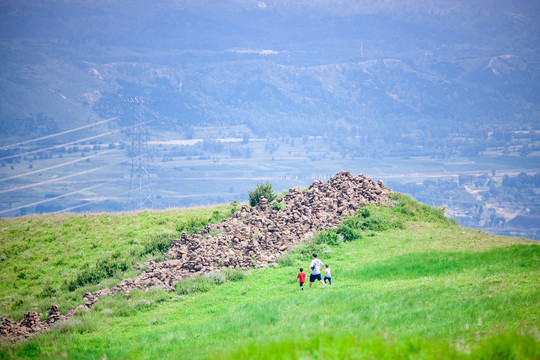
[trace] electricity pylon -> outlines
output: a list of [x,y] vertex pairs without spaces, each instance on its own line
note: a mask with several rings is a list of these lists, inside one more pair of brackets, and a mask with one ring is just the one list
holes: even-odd
[[145,101],[140,97],[132,97],[124,100],[135,107],[133,119],[131,151],[131,167],[129,191],[126,206],[126,210],[141,210],[153,208],[153,193],[149,170],[149,164],[150,164],[147,144],[149,136],[149,130],[145,122],[143,105]]

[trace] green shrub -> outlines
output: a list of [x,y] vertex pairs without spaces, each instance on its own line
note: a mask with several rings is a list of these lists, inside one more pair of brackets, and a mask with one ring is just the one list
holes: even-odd
[[361,229],[364,230],[381,231],[388,230],[390,227],[389,219],[388,219],[380,214],[375,213],[375,214],[369,216],[363,219],[359,224]]
[[122,260],[117,257],[116,259],[110,258],[111,259],[99,260],[97,261],[94,267],[84,270],[78,274],[76,278],[68,282],[68,288],[71,292],[75,290],[80,287],[84,286],[88,284],[97,284],[100,280],[114,276],[115,273],[119,271],[125,271],[129,268],[125,260]]
[[221,222],[221,221],[227,217],[228,216],[223,216],[218,210],[214,210],[210,219],[210,222],[217,223]]
[[176,229],[178,233],[185,232],[191,235],[202,230],[210,221],[211,220],[207,218],[197,217],[191,217],[186,220],[182,221],[181,222],[177,224]]
[[112,310],[108,308],[103,308],[105,309],[101,310],[101,314],[105,316],[108,316],[112,314],[113,312]]
[[207,274],[203,276],[205,276],[213,281],[214,281],[215,284],[219,285],[225,283],[226,279],[226,275],[221,272],[211,272]]
[[245,274],[240,270],[235,269],[231,269],[227,268],[224,272],[226,279],[230,281],[238,281],[242,280],[245,276]]
[[342,242],[343,242],[343,236],[340,236],[335,229],[331,229],[327,231],[320,232],[314,237],[313,241],[317,244],[325,244],[333,246],[338,245]]
[[367,218],[371,216],[372,210],[373,209],[370,209],[369,205],[361,209],[357,212],[359,216],[361,216],[363,218]]
[[343,241],[345,242],[354,241],[362,238],[362,234],[360,230],[350,226],[344,223],[343,225],[336,229],[337,234],[341,235],[343,237]]
[[57,290],[54,288],[49,284],[47,284],[40,293],[37,294],[37,298],[50,298],[56,295]]
[[288,266],[292,266],[294,264],[294,260],[293,256],[289,253],[285,253],[281,255],[278,260],[278,265],[284,267]]
[[131,301],[129,305],[132,309],[139,310],[149,310],[153,308],[154,308],[155,305],[151,300],[147,299],[138,299],[140,300]]
[[267,182],[266,184],[258,184],[255,190],[251,191],[249,191],[249,204],[253,207],[259,204],[260,198],[262,196],[263,196],[270,202],[272,201],[277,197],[272,188],[272,185]]
[[133,316],[137,313],[136,309],[130,307],[130,296],[122,293],[118,292],[114,294],[106,296],[102,296],[92,309],[92,311],[97,312],[108,314],[112,316],[125,317]]
[[[378,208],[370,203],[363,208],[357,211],[355,215],[352,217],[347,218],[342,226],[348,227],[352,230],[361,230],[365,231],[369,230],[374,231],[384,231],[393,228],[404,228],[403,220],[394,214],[390,209],[383,206]],[[354,236],[354,234],[347,234],[347,236]]]
[[206,292],[213,288],[216,284],[213,279],[205,276],[196,276],[198,277],[185,278],[176,283],[175,288],[176,292],[181,295],[185,295],[196,292]]
[[234,281],[239,281],[243,279],[245,275],[241,270],[230,269],[226,269],[221,272],[211,272],[201,276],[191,277],[183,279],[175,284],[175,289],[177,294],[184,295],[197,292],[206,292],[218,285],[224,284],[227,280]]
[[166,301],[170,299],[170,294],[162,287],[158,286],[154,286],[145,291],[146,290],[137,290],[139,289],[133,291],[128,295],[130,299],[135,300],[141,300],[146,299],[153,303],[161,303]]
[[237,200],[233,200],[235,201],[231,202],[230,207],[231,205],[230,213],[233,214],[237,211],[239,211],[239,204]]
[[62,334],[75,333],[83,334],[84,333],[90,333],[97,329],[96,319],[90,316],[85,315],[80,317],[73,317],[66,321],[62,321],[54,323],[51,327],[51,330],[58,332]]
[[207,224],[212,223],[218,223],[227,218],[232,212],[227,209],[222,211],[214,210],[209,218],[198,216],[200,217],[191,217],[186,220],[179,222],[176,226],[176,230],[178,233],[185,232],[191,235],[195,233],[200,232]]
[[105,315],[109,315],[125,317],[136,315],[138,312],[151,310],[157,307],[158,305],[167,301],[171,298],[171,295],[161,287],[153,287],[145,291],[137,289],[128,294],[124,294],[119,292],[111,296],[102,296],[100,299],[95,305],[92,311],[101,313]]
[[169,249],[172,242],[178,237],[174,234],[161,234],[153,237],[146,243],[144,245],[144,249],[139,256],[143,256],[149,254],[159,253],[163,254]]
[[286,208],[286,205],[281,203],[277,203],[277,202],[271,205],[271,207],[272,209],[277,211],[282,210]]

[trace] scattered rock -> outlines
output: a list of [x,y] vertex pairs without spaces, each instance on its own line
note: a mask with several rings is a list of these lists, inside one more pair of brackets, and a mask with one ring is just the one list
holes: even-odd
[[12,321],[5,316],[2,315],[0,327],[0,336],[4,336],[8,338],[13,342],[16,342],[24,340],[36,334],[49,329],[51,324],[60,320],[65,320],[66,317],[61,315],[57,305],[52,305],[49,311],[48,319],[42,322],[40,319],[41,315],[34,311],[31,311],[24,314],[24,318],[18,322]]

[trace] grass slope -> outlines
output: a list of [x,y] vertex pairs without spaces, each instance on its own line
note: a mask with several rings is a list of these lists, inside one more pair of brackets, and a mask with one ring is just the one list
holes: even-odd
[[[459,227],[441,216],[441,211],[421,205],[397,194],[395,206],[391,208],[368,207],[346,223],[353,231],[354,237],[348,239],[346,231],[332,231],[316,237],[313,242],[291,251],[276,268],[251,270],[243,277],[231,277],[234,281],[225,281],[214,274],[199,282],[199,290],[183,281],[177,285],[178,294],[169,294],[160,289],[123,295],[103,297],[92,311],[80,314],[50,331],[18,345],[3,344],[0,348],[0,358],[57,358],[90,359],[143,358],[288,359],[439,358],[532,359],[540,357],[539,310],[540,254],[538,244],[527,240],[493,236]],[[323,262],[330,264],[334,285],[325,287],[316,284],[302,292],[294,281],[300,266],[308,268],[312,250],[318,251]]]
[[82,296],[85,292],[114,286],[123,278],[138,275],[137,264],[149,259],[160,260],[173,239],[180,236],[181,230],[191,233],[201,230],[207,222],[218,222],[232,213],[230,205],[189,209],[176,209],[127,213],[66,214],[30,216],[8,219],[0,219],[0,313],[9,315],[13,319],[21,319],[24,313],[32,309],[45,314],[52,303],[58,304],[62,313],[82,303]]

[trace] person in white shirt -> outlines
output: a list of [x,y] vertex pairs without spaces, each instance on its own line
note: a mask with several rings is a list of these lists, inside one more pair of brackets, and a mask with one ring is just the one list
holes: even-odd
[[326,267],[325,272],[324,283],[326,284],[327,279],[330,285],[332,284],[331,277],[331,272],[328,264],[326,264],[325,267]]
[[320,267],[324,266],[324,265],[321,260],[317,259],[317,254],[313,253],[315,254],[312,254],[313,260],[311,263],[310,268],[311,268],[310,281],[309,287],[311,288],[314,281],[317,280],[323,285],[325,285],[321,279]]

